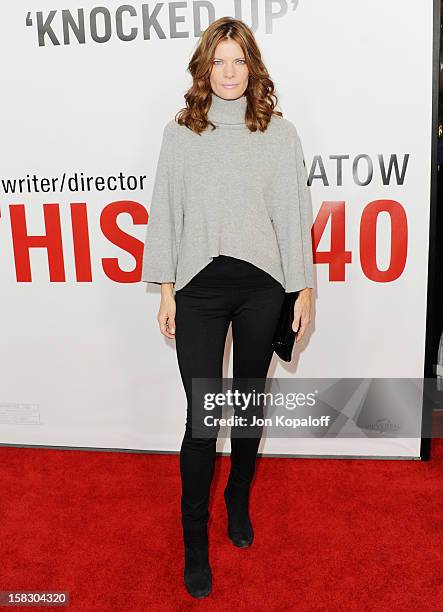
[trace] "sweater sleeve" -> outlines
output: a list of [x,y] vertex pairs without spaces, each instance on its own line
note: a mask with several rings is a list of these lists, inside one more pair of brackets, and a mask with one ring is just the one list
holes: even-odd
[[151,202],[144,247],[141,280],[148,283],[159,284],[169,282],[175,283],[178,257],[178,251],[183,224],[183,214],[179,180],[176,173],[174,150],[174,121],[169,121],[164,128],[154,181]]
[[287,120],[288,131],[286,135],[287,139],[284,144],[277,165],[276,173],[272,180],[271,197],[271,217],[279,246],[285,280],[286,292],[298,291],[307,287],[314,288],[314,273],[311,230],[313,223],[312,203],[303,151],[299,136],[294,125]]

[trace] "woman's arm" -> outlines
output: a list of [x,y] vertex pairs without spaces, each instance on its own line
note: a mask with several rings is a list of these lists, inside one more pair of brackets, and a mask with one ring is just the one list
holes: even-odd
[[161,333],[171,339],[175,339],[175,314],[176,308],[174,294],[174,287],[178,256],[178,247],[183,225],[183,215],[179,173],[176,163],[174,148],[174,140],[176,125],[171,121],[166,124],[164,129],[154,182],[144,248],[141,281],[161,285],[161,299],[157,319]]
[[286,119],[282,127],[286,129],[285,136],[273,181],[271,192],[271,212],[273,225],[275,230],[282,258],[282,264],[287,292],[300,291],[294,306],[294,317],[292,329],[297,332],[297,341],[301,340],[311,319],[314,282],[314,270],[312,248],[312,234],[313,216],[311,195],[308,183],[308,179],[303,150],[297,130],[291,122]]

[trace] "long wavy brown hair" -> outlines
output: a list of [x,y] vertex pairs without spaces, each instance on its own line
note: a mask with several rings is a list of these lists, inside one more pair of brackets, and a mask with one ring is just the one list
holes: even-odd
[[265,132],[273,114],[282,116],[282,112],[274,110],[278,102],[274,85],[262,60],[260,51],[252,31],[243,21],[229,17],[222,17],[209,25],[202,35],[187,68],[193,78],[193,84],[185,94],[186,107],[181,109],[177,114],[175,118],[180,125],[185,125],[190,129],[198,134],[204,131],[210,124],[214,130],[215,125],[207,119],[207,114],[211,104],[211,94],[210,75],[212,70],[216,47],[222,40],[233,39],[241,46],[249,72],[249,78],[248,85],[244,93],[247,99],[247,107],[245,115],[245,122],[248,128],[254,132],[258,130]]

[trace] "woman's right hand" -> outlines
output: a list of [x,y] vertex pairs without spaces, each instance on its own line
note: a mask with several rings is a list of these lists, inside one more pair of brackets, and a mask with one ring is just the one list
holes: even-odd
[[173,283],[162,283],[161,288],[161,301],[157,317],[157,320],[159,324],[160,332],[168,338],[175,339],[175,323],[176,305],[173,293]]

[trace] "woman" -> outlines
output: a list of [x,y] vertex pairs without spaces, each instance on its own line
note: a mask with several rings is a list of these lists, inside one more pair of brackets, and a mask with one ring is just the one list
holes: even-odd
[[[293,328],[301,339],[311,318],[311,297],[314,279],[311,238],[312,210],[301,143],[294,125],[274,109],[274,86],[262,61],[253,33],[242,21],[228,17],[213,22],[203,34],[189,64],[193,84],[185,95],[186,107],[165,125],[154,185],[143,259],[142,281],[161,284],[161,302],[157,317],[161,333],[176,341],[178,364],[188,401],[186,426],[180,452],[180,469],[182,486],[181,511],[185,555],[184,580],[188,592],[195,597],[204,597],[212,591],[212,575],[208,554],[208,502],[216,454],[216,437],[192,437],[192,380],[197,377],[221,379],[224,347],[228,326],[232,323],[233,345],[233,379],[266,378],[273,352],[272,340],[285,292],[299,291],[294,310]],[[231,469],[224,496],[228,514],[228,536],[237,547],[251,546],[254,534],[248,510],[250,488],[261,434],[246,438],[231,429]]]

